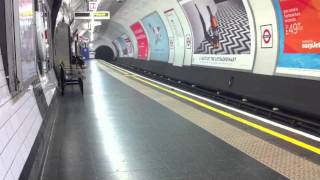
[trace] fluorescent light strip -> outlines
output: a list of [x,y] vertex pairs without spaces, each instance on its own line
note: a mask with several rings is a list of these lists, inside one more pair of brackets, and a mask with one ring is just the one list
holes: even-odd
[[103,61],[103,62],[128,73],[134,74],[134,75],[142,78],[155,83],[171,89],[180,92],[205,101],[229,110],[233,111],[260,121],[265,123],[291,132],[300,135],[318,142],[320,142],[320,137],[315,136],[313,135],[299,130],[283,125],[270,120],[244,111],[218,102],[207,98],[202,96],[197,95],[187,91],[171,86],[160,82],[146,77],[138,74],[119,67]]

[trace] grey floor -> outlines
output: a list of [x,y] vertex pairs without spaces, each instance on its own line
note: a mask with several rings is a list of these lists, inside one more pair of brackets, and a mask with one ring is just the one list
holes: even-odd
[[242,179],[286,179],[274,171],[246,155],[171,111],[110,76],[99,68],[92,62],[87,71],[87,78],[85,84],[85,93],[83,98],[77,87],[67,87],[67,91],[64,97],[60,97],[59,116],[57,120],[52,143],[44,170],[44,180],[104,180],[122,179],[137,180],[156,180],[160,179],[167,180],[183,180]]

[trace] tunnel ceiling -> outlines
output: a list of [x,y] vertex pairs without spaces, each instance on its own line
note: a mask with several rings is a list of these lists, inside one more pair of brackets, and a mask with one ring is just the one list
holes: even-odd
[[[177,4],[177,1],[167,0],[152,0],[154,1],[146,0],[122,0],[120,3],[116,0],[101,0],[97,10],[104,11],[110,11],[111,15],[111,20],[105,21],[100,21],[103,23],[99,26],[95,26],[94,41],[99,41],[105,44],[110,44],[114,38],[118,36],[123,33],[128,32],[129,25],[146,15],[159,8],[165,9],[163,7],[170,8],[173,4]],[[61,7],[59,11],[60,15],[57,17],[57,24],[62,21],[62,17],[64,17],[65,20],[70,18],[71,24],[71,32],[77,31],[83,36],[88,39],[90,39],[90,32],[88,31],[88,27],[89,21],[85,20],[78,20],[72,21],[74,12],[79,11],[87,11],[87,0],[62,0]],[[63,16],[61,14],[65,14]]]
[[[87,11],[87,0],[62,0],[61,6],[59,12],[59,14],[57,18],[57,24],[62,21],[63,17],[68,22],[70,22],[71,26],[71,31],[74,32],[78,30],[78,32],[83,32],[83,35],[87,36],[91,33],[87,33],[84,31],[88,31],[88,27],[89,21],[85,20],[74,20],[73,22],[73,16],[74,12],[81,11]],[[116,13],[123,4],[126,3],[126,0],[119,2],[115,0],[101,0],[100,5],[99,3],[98,10],[101,11],[110,11],[112,17]],[[95,31],[98,35],[98,37],[100,32],[106,30],[109,24],[109,21],[101,21],[102,23],[103,24],[95,28]],[[48,0],[49,5],[50,4],[52,0]]]

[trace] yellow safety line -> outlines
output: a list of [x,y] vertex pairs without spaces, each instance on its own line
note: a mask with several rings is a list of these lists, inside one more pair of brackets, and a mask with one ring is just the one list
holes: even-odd
[[[143,79],[136,76],[131,77],[135,79],[151,86],[158,89],[173,95],[204,108],[212,111],[223,116],[228,117],[228,118],[246,125],[263,132],[283,140],[293,144],[302,148],[308,150],[317,154],[320,154],[320,148],[318,148],[293,138],[267,128],[249,121],[237,116],[209,105],[199,101],[191,98],[182,94],[178,93],[177,92],[163,87],[146,80]],[[109,67],[118,71],[120,71],[124,72],[124,71],[106,64]]]

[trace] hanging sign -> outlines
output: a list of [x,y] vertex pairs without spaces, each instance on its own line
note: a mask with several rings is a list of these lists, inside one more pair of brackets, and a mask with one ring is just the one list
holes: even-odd
[[108,11],[91,11],[93,12],[88,11],[86,12],[75,12],[74,15],[74,19],[79,20],[92,20],[90,19],[99,20],[109,20],[110,18],[110,12]]

